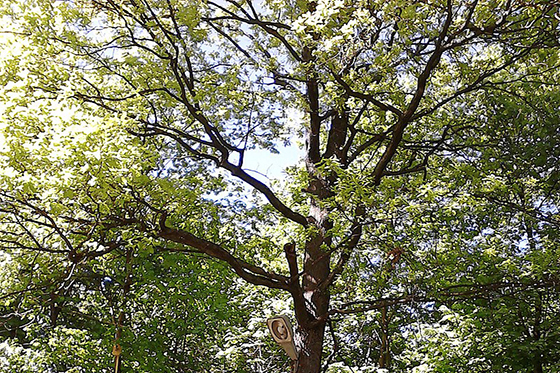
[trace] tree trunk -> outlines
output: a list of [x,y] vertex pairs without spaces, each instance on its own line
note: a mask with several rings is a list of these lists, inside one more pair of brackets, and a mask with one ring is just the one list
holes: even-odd
[[319,373],[321,370],[321,360],[325,327],[325,323],[320,323],[317,327],[306,329],[302,328],[298,328],[297,335],[299,347],[299,354],[298,359],[293,370],[294,373]]
[[322,245],[330,245],[331,241],[327,234],[328,230],[332,228],[332,223],[328,218],[328,212],[319,208],[312,200],[311,204],[310,215],[318,230],[317,234],[306,243],[303,270],[302,286],[297,301],[300,305],[300,312],[295,311],[298,322],[298,326],[296,338],[296,344],[298,351],[298,359],[292,372],[303,373],[319,373],[321,369],[321,361],[327,313],[329,309],[330,298],[328,287],[321,286],[328,277],[330,272],[330,254]]
[[389,366],[390,360],[389,331],[388,324],[389,322],[387,314],[387,304],[381,310],[381,343],[379,363],[379,368],[386,368]]
[[[332,157],[344,144],[347,126],[347,117],[343,115],[336,115],[329,136],[325,152],[321,155],[321,127],[325,118],[321,118],[320,91],[319,82],[313,69],[307,71],[306,94],[309,106],[309,126],[306,139],[306,155],[305,160],[309,181],[307,191],[310,195],[308,223],[317,229],[313,236],[306,242],[303,263],[303,275],[301,279],[301,286],[292,291],[298,324],[296,345],[299,353],[293,371],[299,373],[319,373],[321,369],[321,362],[324,336],[330,300],[330,296],[327,282],[330,272],[331,256],[330,252],[332,241],[330,234],[333,224],[329,216],[329,210],[321,203],[333,196],[332,187],[335,183],[337,175],[333,174],[326,176],[317,171],[317,166],[323,159]],[[313,60],[313,47],[305,46],[302,52],[302,60],[309,63]],[[308,3],[310,9],[314,9],[316,5],[314,1]]]
[[540,355],[539,355],[534,358],[534,367],[533,372],[536,373],[543,373],[542,359],[541,359]]
[[[539,293],[535,308],[535,318],[533,332],[533,337],[535,344],[540,340],[541,336],[541,332],[542,310],[543,310],[542,305],[542,295]],[[541,355],[541,351],[537,350],[533,359],[533,373],[543,373],[543,364]]]

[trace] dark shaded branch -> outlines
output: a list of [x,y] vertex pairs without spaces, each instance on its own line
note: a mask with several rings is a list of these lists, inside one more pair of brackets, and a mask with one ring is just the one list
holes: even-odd
[[340,256],[336,264],[326,279],[321,285],[321,289],[327,289],[336,279],[342,272],[351,255],[352,251],[356,248],[361,239],[363,231],[363,221],[366,211],[364,206],[361,205],[356,207],[354,214],[354,221],[351,228],[351,233],[349,239],[341,245],[341,251]]
[[288,262],[290,277],[290,283],[294,284],[295,283],[297,284],[299,278],[298,273],[297,258],[296,247],[294,243],[289,243],[284,245],[284,250],[287,262]]
[[334,111],[331,117],[331,126],[328,135],[327,143],[323,158],[330,158],[334,155],[338,156],[341,161],[344,161],[342,152],[344,143],[345,145],[349,125],[348,120],[349,120],[348,115],[345,111],[337,112],[339,111]]
[[422,72],[417,79],[417,86],[414,95],[405,111],[400,116],[397,123],[394,127],[391,139],[385,151],[375,168],[373,173],[375,185],[379,185],[384,172],[395,153],[402,139],[405,128],[411,121],[415,112],[419,106],[424,95],[428,80],[431,74],[437,66],[445,49],[443,45],[444,40],[447,36],[448,31],[452,20],[452,15],[451,0],[447,0],[447,16],[443,28],[435,45],[434,51],[427,62]]
[[376,143],[378,143],[386,139],[387,137],[387,133],[382,133],[384,134],[374,134],[368,139],[363,143],[359,145],[353,153],[348,157],[347,164],[351,163],[356,159],[365,151],[371,146]]
[[251,176],[244,170],[240,167],[228,162],[225,162],[220,166],[230,171],[232,175],[237,177],[245,182],[263,194],[275,209],[285,217],[303,226],[308,226],[308,222],[306,217],[292,210],[279,200],[277,196],[272,191],[272,190],[263,183]]
[[354,91],[346,81],[337,73],[331,72],[336,81],[342,86],[346,92],[347,96],[354,97],[372,104],[382,111],[388,111],[400,116],[402,115],[402,112],[397,108],[389,104],[384,103],[378,100],[371,95],[360,92]]
[[487,200],[498,205],[504,206],[524,213],[536,219],[546,222],[560,228],[560,220],[554,218],[554,214],[545,214],[540,211],[536,209],[531,209],[514,202],[509,201],[501,199],[497,197],[481,193],[476,193],[475,197]]
[[[306,84],[306,94],[310,112],[309,114],[310,118],[310,126],[307,138],[308,146],[307,155],[308,159],[312,164],[316,164],[321,160],[320,151],[320,129],[322,121],[319,111],[320,110],[319,99],[320,98],[318,81],[314,73],[308,73],[308,78]],[[304,49],[304,57],[306,61],[311,61],[312,57],[312,50],[306,46]]]
[[486,82],[486,79],[505,69],[523,57],[529,54],[531,50],[529,49],[525,49],[517,55],[510,57],[508,61],[500,66],[480,74],[474,81],[463,88],[458,90],[451,95],[441,100],[431,107],[423,110],[419,112],[412,117],[412,121],[431,114],[443,106],[459,97],[476,90],[482,88],[486,85],[491,87],[492,85],[498,83]]
[[288,282],[291,280],[287,277],[268,272],[261,268],[243,261],[237,258],[220,246],[207,240],[197,237],[191,233],[166,226],[164,214],[160,222],[160,230],[157,234],[158,237],[169,240],[173,242],[192,247],[205,254],[223,261],[227,263],[241,278],[252,284],[265,286],[271,288],[275,288],[289,290]]
[[244,55],[251,61],[256,64],[257,64],[253,57],[249,54],[247,50],[245,49],[228,34],[212,22],[209,21],[208,24],[217,32],[222,36],[228,40],[232,45]]
[[[545,279],[529,283],[515,282],[501,282],[486,284],[459,284],[434,291],[432,295],[417,295],[411,294],[400,297],[382,298],[369,301],[358,301],[345,303],[331,310],[321,318],[325,319],[332,315],[341,314],[350,314],[361,313],[381,309],[385,307],[395,305],[410,304],[420,302],[442,302],[460,299],[488,299],[490,294],[494,299],[511,296],[524,291],[543,289],[560,289],[560,280],[554,277],[550,277]],[[508,289],[510,292],[503,292]]]
[[[223,19],[226,20],[235,20],[246,24],[259,26],[261,29],[281,42],[292,57],[298,62],[302,62],[303,58],[298,54],[294,48],[288,41],[277,29],[283,29],[290,30],[291,28],[287,25],[280,23],[263,21],[257,18],[251,18],[247,12],[243,11],[248,18],[244,18],[237,15],[226,8],[214,2],[210,1],[208,3],[227,14],[227,16],[213,17],[202,17],[202,20],[209,22]],[[230,0],[227,1],[237,5],[238,9],[242,9],[238,4]]]

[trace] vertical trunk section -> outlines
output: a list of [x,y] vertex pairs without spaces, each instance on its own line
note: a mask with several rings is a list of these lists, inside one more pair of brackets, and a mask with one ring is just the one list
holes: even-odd
[[[535,344],[540,340],[541,336],[541,332],[542,310],[543,312],[542,305],[542,296],[540,293],[536,301],[535,310],[535,318],[533,330],[533,337]],[[540,350],[537,350],[533,359],[533,373],[543,373],[543,364]]]
[[328,216],[328,211],[321,207],[318,201],[324,198],[328,193],[328,187],[325,181],[317,178],[313,162],[307,161],[308,171],[312,175],[310,186],[314,195],[310,200],[309,222],[317,228],[316,232],[306,243],[303,264],[303,275],[298,301],[303,304],[304,311],[296,314],[299,324],[296,337],[296,342],[299,355],[293,371],[299,373],[319,373],[321,369],[321,361],[326,320],[325,316],[329,310],[330,295],[328,289],[322,289],[321,284],[329,277],[331,255],[327,249],[331,244],[331,239],[328,234],[333,225]]
[[389,322],[387,314],[387,304],[381,310],[381,342],[379,364],[379,368],[388,368],[390,361],[390,355],[389,332]]
[[[317,170],[317,166],[322,159],[333,157],[342,146],[346,137],[347,117],[343,115],[336,115],[328,140],[325,154],[321,155],[321,128],[324,118],[320,114],[321,109],[319,84],[315,72],[310,67],[307,72],[306,87],[306,95],[309,107],[309,124],[306,141],[306,169],[309,176],[307,191],[310,195],[308,223],[316,229],[305,245],[305,252],[303,260],[303,275],[301,279],[301,286],[294,287],[292,293],[296,310],[296,317],[299,324],[296,335],[296,343],[299,355],[298,359],[294,365],[293,372],[302,373],[319,373],[321,369],[321,362],[327,313],[329,309],[330,297],[328,286],[322,286],[329,277],[331,257],[330,251],[332,242],[329,232],[332,228],[333,224],[329,216],[329,209],[321,203],[333,195],[332,188],[336,179],[336,175],[321,175]],[[302,58],[304,62],[313,62],[313,48],[305,46],[302,52]],[[315,9],[316,3],[311,0],[308,4],[310,10]],[[312,35],[317,40],[318,35]]]
[[303,269],[302,290],[301,296],[305,305],[305,317],[298,317],[298,326],[296,340],[299,353],[298,360],[295,365],[294,372],[301,373],[319,373],[321,369],[321,360],[326,320],[318,318],[328,313],[330,298],[328,290],[322,290],[320,284],[327,279],[330,271],[330,254],[322,248],[323,244],[330,244],[330,238],[324,235],[332,225],[327,218],[327,212],[319,209],[312,200],[311,214],[319,231],[316,236],[309,240],[306,245]]
[[298,328],[298,336],[300,345],[299,350],[299,358],[293,370],[294,373],[320,373],[321,369],[321,358],[323,345],[323,341],[325,329],[325,323],[321,323],[316,327],[307,329],[303,328]]
[[542,361],[540,357],[541,356],[536,356],[534,360],[534,367],[533,372],[536,373],[543,373]]

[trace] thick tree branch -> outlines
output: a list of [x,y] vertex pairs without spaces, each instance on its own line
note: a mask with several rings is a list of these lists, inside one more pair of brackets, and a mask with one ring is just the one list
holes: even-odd
[[306,217],[292,210],[283,203],[275,194],[272,190],[263,183],[251,176],[244,170],[240,167],[228,162],[225,162],[220,166],[230,171],[232,175],[242,180],[263,194],[275,209],[285,217],[303,226],[308,226],[308,222]]
[[265,270],[235,257],[225,249],[218,245],[209,241],[198,237],[188,232],[173,228],[168,227],[166,224],[165,214],[160,221],[160,229],[156,236],[167,240],[194,248],[203,253],[223,261],[227,263],[241,278],[252,284],[265,286],[271,288],[275,288],[289,290],[289,286],[290,278],[265,271]]

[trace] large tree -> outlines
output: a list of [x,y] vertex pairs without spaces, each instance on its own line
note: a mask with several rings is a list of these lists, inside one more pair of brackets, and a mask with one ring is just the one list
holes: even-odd
[[[292,370],[301,373],[317,373],[341,351],[334,324],[349,317],[379,310],[377,366],[384,368],[391,363],[391,320],[418,314],[400,307],[432,301],[453,303],[462,298],[484,299],[490,309],[498,299],[525,292],[529,303],[543,304],[542,291],[557,288],[559,168],[558,5],[550,1],[513,0],[273,1],[85,0],[4,2],[2,11],[19,49],[4,60],[2,171],[0,202],[3,248],[25,263],[39,263],[45,276],[57,276],[56,286],[37,275],[28,283],[15,284],[13,293],[44,289],[54,324],[70,294],[98,287],[110,257],[120,260],[123,273],[107,276],[129,292],[132,263],[138,257],[157,261],[151,254],[200,256],[220,260],[241,280],[290,295],[296,326],[297,359]],[[289,169],[284,180],[272,184],[246,168],[256,148],[272,151],[287,142],[303,141],[303,162]],[[535,372],[541,371],[548,358],[529,348]],[[540,315],[526,332],[537,342],[546,333],[534,331],[547,317]],[[168,287],[172,275],[159,274],[159,280]],[[349,328],[347,341],[361,334]],[[223,276],[221,271],[208,271],[208,275]],[[192,271],[187,264],[175,270]]]

